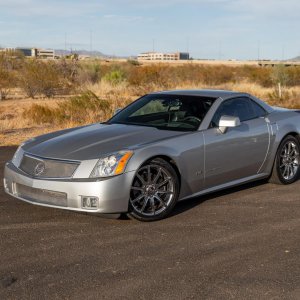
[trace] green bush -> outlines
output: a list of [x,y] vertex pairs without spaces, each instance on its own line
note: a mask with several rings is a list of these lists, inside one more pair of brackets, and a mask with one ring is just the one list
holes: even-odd
[[123,70],[114,70],[108,73],[104,76],[104,80],[105,80],[112,84],[112,85],[116,85],[119,84],[125,80],[125,76],[124,72],[121,71]]

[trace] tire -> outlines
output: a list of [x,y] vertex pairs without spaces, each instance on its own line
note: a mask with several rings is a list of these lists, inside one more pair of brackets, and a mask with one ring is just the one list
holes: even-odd
[[177,174],[171,165],[163,159],[157,158],[156,159],[149,161],[139,168],[135,175],[132,185],[130,193],[128,216],[130,218],[136,219],[140,221],[154,221],[162,219],[169,215],[178,200],[179,194],[179,182]]
[[285,185],[293,183],[299,178],[300,172],[300,144],[298,139],[290,135],[285,137],[281,143],[278,149],[275,160],[271,176],[269,182],[277,184],[281,184]]

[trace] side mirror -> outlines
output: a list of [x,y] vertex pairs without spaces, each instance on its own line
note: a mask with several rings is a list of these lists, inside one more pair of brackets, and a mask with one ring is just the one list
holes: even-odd
[[115,115],[119,113],[122,109],[121,108],[117,108],[114,112],[113,116],[114,115]]
[[221,117],[219,123],[219,129],[223,134],[226,133],[228,127],[229,128],[236,127],[240,126],[241,123],[239,118],[237,117],[231,116],[227,116],[225,115]]

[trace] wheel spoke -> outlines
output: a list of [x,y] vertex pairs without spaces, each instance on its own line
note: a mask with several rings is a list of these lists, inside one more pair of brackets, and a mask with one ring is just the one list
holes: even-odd
[[141,187],[132,186],[131,189],[134,190],[143,192],[143,188]]
[[141,209],[141,213],[142,212],[144,211],[149,200],[149,199],[147,196],[144,201],[143,205]]
[[289,178],[294,176],[294,170],[292,166],[290,164],[288,168],[289,168]]
[[167,191],[161,190],[157,190],[157,193],[160,194],[173,194],[173,191]]
[[159,168],[159,169],[156,176],[155,177],[153,181],[154,185],[156,183],[159,178],[161,174],[161,168]]
[[146,183],[144,179],[143,180],[142,176],[137,173],[136,175],[137,177],[141,182],[143,186],[147,184]]
[[167,205],[166,204],[159,196],[155,195],[154,197],[165,207],[163,208],[167,208]]
[[151,181],[151,168],[149,164],[147,167],[147,183],[149,184]]
[[136,198],[130,201],[133,203],[134,203],[141,200],[141,199],[145,197],[145,196],[146,195],[142,194],[140,195]]
[[291,149],[292,144],[291,143],[287,143],[289,144],[286,146],[288,146],[287,153],[289,155],[290,155]]
[[155,202],[153,197],[151,198],[150,199],[150,203],[153,215],[155,215]]
[[169,182],[170,180],[169,176],[167,179],[166,179],[162,182],[157,185],[158,189],[159,188],[163,186]]
[[282,175],[284,176],[282,177],[285,177],[288,170],[288,168],[286,164],[285,167]]

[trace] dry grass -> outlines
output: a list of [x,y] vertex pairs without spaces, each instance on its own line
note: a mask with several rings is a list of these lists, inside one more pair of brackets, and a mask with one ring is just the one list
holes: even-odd
[[[106,99],[110,105],[110,113],[101,116],[91,113],[87,117],[84,122],[79,122],[75,119],[66,119],[62,122],[47,124],[37,124],[36,120],[24,117],[24,112],[32,107],[33,104],[45,106],[51,109],[55,109],[60,106],[64,106],[70,97],[46,99],[44,98],[32,99],[26,98],[15,100],[0,101],[0,145],[16,145],[29,138],[46,133],[64,128],[68,128],[99,121],[104,121],[104,117],[107,119],[116,108],[123,107],[141,95],[153,90],[161,90],[161,86],[153,85],[146,87],[132,87],[125,81],[117,85],[114,85],[102,79],[100,82],[93,84],[88,83],[83,86],[81,90],[90,90],[102,99]],[[288,99],[282,100],[273,100],[269,97],[274,93],[274,89],[263,87],[258,84],[244,81],[240,83],[229,83],[212,86],[205,84],[199,84],[186,82],[169,87],[172,89],[205,89],[209,88],[220,89],[226,89],[235,91],[246,92],[258,97],[272,105],[276,105],[291,108],[300,108],[300,86],[292,87],[285,90],[289,96]]]

